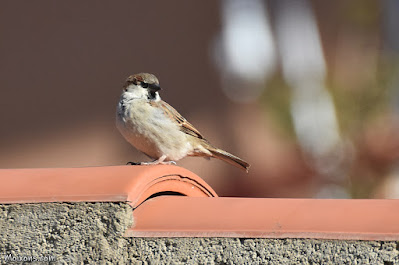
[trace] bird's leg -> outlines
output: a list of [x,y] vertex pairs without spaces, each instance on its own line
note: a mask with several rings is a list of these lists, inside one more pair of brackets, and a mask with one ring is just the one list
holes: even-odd
[[156,165],[160,164],[165,165],[176,165],[176,162],[172,161],[163,161],[166,159],[166,155],[162,155],[161,157],[156,160],[155,160],[151,162],[142,162],[139,164],[144,165]]

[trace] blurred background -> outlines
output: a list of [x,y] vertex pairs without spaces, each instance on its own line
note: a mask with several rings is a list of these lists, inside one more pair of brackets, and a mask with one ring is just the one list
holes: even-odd
[[148,161],[145,157],[127,143],[115,128],[115,111],[125,78],[132,73],[150,72],[158,77],[163,88],[161,96],[184,116],[214,144],[250,162],[252,166],[248,174],[221,161],[196,158],[184,158],[177,165],[187,168],[203,178],[222,196],[332,198],[399,198],[399,15],[399,2],[394,0],[317,1],[295,0],[264,1],[257,0],[182,1],[1,1],[0,8],[0,168],[67,167],[122,165],[129,161]]

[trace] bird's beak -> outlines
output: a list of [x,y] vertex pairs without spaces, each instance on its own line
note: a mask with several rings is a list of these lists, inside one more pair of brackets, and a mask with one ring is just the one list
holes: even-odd
[[161,90],[161,87],[157,84],[149,84],[149,89],[156,92],[157,91]]

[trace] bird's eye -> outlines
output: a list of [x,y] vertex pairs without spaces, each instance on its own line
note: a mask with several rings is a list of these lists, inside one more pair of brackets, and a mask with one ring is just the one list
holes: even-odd
[[149,84],[148,86],[148,83],[144,82],[141,82],[141,86],[144,88],[148,88]]

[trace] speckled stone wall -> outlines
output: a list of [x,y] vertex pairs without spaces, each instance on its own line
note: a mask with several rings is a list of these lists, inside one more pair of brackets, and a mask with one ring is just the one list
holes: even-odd
[[16,264],[26,262],[30,264],[364,264],[399,265],[399,242],[363,241],[346,241],[299,239],[254,239],[232,238],[127,238],[123,237],[124,232],[133,222],[132,210],[129,205],[122,203],[43,203],[39,204],[22,204],[0,205],[0,264],[8,264],[12,261]]

